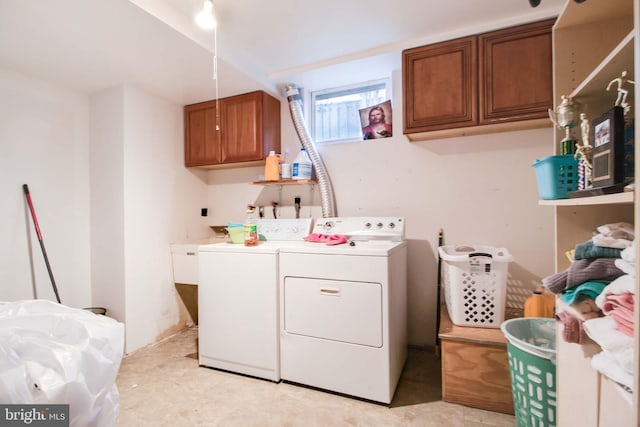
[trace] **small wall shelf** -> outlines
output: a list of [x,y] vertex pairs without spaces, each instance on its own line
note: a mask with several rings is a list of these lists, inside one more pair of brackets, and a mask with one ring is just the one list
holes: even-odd
[[[283,179],[279,180],[262,180],[249,182],[252,185],[258,185],[266,187],[277,187],[277,202],[279,206],[283,206],[283,187],[287,187],[302,186],[300,185],[308,186],[309,192],[308,198],[305,202],[309,205],[313,205],[314,201],[314,197],[313,195],[315,187],[317,184],[316,180],[308,179],[299,180],[293,179]],[[291,191],[285,193],[290,193]]]
[[318,181],[312,180],[302,180],[286,179],[281,180],[277,180],[267,181],[263,180],[259,181],[253,181],[249,184],[256,185],[270,186],[277,185],[316,185]]

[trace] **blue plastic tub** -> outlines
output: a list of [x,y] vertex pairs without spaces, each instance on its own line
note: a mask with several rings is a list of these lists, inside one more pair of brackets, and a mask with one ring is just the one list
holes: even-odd
[[578,161],[574,159],[574,155],[556,155],[537,159],[532,165],[535,169],[538,191],[540,199],[546,200],[563,199],[568,198],[568,193],[578,189]]

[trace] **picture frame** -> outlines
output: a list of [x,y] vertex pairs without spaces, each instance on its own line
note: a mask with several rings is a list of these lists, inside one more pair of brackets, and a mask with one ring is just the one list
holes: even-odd
[[623,107],[616,106],[592,121],[592,140],[594,145],[592,162],[592,187],[597,188],[611,186],[623,182],[625,173],[624,168],[624,122]]
[[393,135],[392,126],[392,111],[391,100],[387,100],[381,103],[363,108],[359,110],[360,121],[362,130],[362,138],[365,140],[391,137]]

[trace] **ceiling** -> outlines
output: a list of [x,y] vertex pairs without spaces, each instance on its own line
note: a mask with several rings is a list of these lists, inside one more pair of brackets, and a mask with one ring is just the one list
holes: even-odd
[[[319,2],[304,0],[214,0],[218,23],[217,40],[219,95],[226,96],[261,88],[276,92],[285,82],[315,89],[337,86],[384,77],[399,69],[402,49],[552,17],[559,14],[566,0],[543,0],[538,8],[532,8],[527,0],[421,0],[326,0]],[[47,80],[81,92],[91,93],[120,84],[132,84],[175,102],[185,104],[214,98],[216,93],[212,78],[213,69],[214,33],[199,29],[194,22],[194,16],[202,7],[202,0],[62,0],[48,1],[0,0],[0,68],[28,77]]]

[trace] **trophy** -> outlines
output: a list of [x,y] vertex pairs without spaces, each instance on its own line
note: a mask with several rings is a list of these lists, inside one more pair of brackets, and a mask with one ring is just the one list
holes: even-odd
[[576,144],[576,151],[573,158],[578,161],[578,190],[585,190],[592,187],[592,172],[593,168],[592,164],[593,156],[593,146],[590,144],[591,130],[590,122],[585,113],[580,113],[580,124],[582,145]]
[[555,110],[549,109],[549,117],[556,127],[565,130],[565,136],[561,141],[561,155],[575,154],[575,148],[576,140],[572,137],[571,132],[572,128],[575,127],[578,121],[578,104],[574,103],[571,98],[563,95],[561,104],[557,106]]

